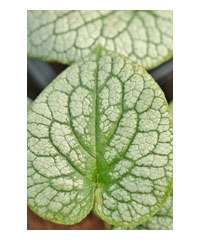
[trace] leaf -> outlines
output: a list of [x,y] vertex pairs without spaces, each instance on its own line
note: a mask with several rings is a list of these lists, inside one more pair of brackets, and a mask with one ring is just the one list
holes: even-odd
[[34,102],[28,114],[28,205],[40,216],[51,221],[64,224],[73,224],[79,222],[87,215],[94,205],[96,213],[109,224],[120,226],[138,225],[154,214],[164,203],[172,189],[172,124],[170,120],[167,103],[163,93],[151,76],[139,65],[120,55],[102,48],[98,47],[92,54],[63,71],[39,96]]
[[149,219],[143,223],[137,226],[129,227],[125,228],[121,227],[115,227],[114,230],[173,230],[173,195],[171,192],[171,194],[162,208],[153,216]]
[[32,103],[32,100],[31,99],[27,97],[27,110],[29,110]]
[[66,64],[70,64],[82,58],[90,53],[99,44],[109,49],[122,54],[130,58],[147,69],[155,68],[172,57],[173,18],[172,11],[155,11],[145,10],[139,11],[135,10],[125,11],[104,11],[100,10],[94,11],[50,11],[45,10],[41,11],[28,11],[28,56],[34,57],[49,61],[57,61]]

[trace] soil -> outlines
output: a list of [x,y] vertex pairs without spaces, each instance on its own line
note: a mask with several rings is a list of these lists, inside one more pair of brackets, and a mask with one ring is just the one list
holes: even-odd
[[90,213],[87,217],[80,222],[80,223],[72,225],[67,225],[57,224],[43,219],[37,215],[28,207],[27,212],[27,230],[105,230],[104,222],[99,218],[96,216],[91,212]]

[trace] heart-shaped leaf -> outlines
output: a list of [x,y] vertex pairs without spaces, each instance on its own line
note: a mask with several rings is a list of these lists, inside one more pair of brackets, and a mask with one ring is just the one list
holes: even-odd
[[57,61],[65,64],[69,64],[82,58],[90,53],[96,46],[100,44],[108,49],[118,52],[130,58],[140,64],[147,69],[151,69],[158,66],[172,57],[172,40],[173,34],[172,11],[137,11],[135,10],[125,11],[50,11],[42,10],[44,11],[28,11],[28,56],[35,57],[50,61]]
[[59,75],[39,96],[33,103],[28,114],[28,203],[33,210],[42,217],[54,222],[66,224],[72,224],[80,221],[87,215],[94,205],[95,211],[107,223],[119,226],[125,226],[138,225],[154,214],[164,203],[172,190],[172,128],[166,100],[162,91],[149,74],[140,66],[128,59],[118,54],[99,47],[91,54],[78,63],[72,65]]

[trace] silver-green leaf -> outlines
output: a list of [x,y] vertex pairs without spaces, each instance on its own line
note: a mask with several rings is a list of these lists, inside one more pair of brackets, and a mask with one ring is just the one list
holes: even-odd
[[144,10],[140,11],[133,10],[125,11],[100,11],[76,11],[28,11],[28,56],[35,57],[45,60],[52,61],[57,61],[65,64],[69,64],[78,60],[89,54],[99,44],[109,49],[118,52],[130,58],[134,61],[140,64],[147,69],[151,69],[158,66],[172,57],[173,20],[172,11],[167,11],[163,10],[157,11]]
[[166,100],[162,91],[153,79],[141,66],[118,54],[99,47],[94,52],[77,63],[72,65],[59,75],[39,96],[33,103],[28,115],[28,204],[37,214],[51,221],[64,224],[71,224],[79,222],[87,215],[94,205],[95,211],[105,222],[118,226],[131,226],[140,224],[150,217],[164,204],[172,189],[172,125],[169,114]]

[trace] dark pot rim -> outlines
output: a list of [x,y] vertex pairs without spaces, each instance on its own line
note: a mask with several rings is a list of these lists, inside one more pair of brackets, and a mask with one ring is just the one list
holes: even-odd
[[[28,58],[27,61],[27,68],[28,74],[36,87],[41,91],[55,78],[58,76],[58,75],[50,63],[39,60],[38,59]],[[161,86],[168,81],[169,78],[166,76],[169,76],[173,71],[173,57],[172,59],[149,71],[147,72],[154,78],[157,83]],[[66,66],[62,65],[64,69],[64,67]],[[67,64],[66,67],[68,67]]]

